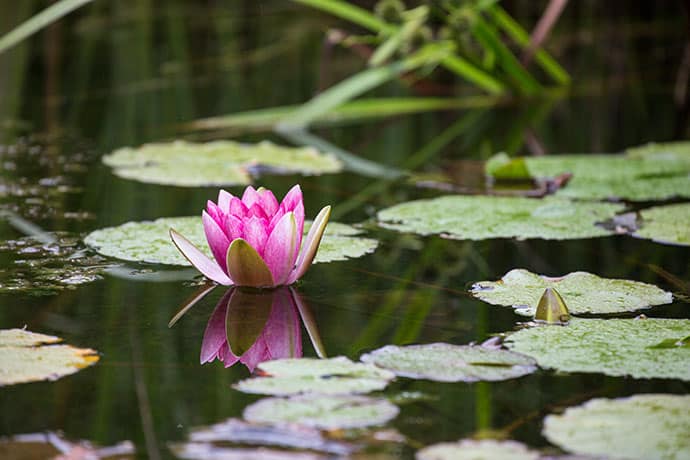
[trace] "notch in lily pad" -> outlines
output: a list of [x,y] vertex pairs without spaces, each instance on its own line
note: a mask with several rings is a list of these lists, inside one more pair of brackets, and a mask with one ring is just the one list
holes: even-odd
[[556,289],[548,287],[545,290],[538,303],[534,319],[538,322],[542,322],[548,324],[559,324],[563,325],[568,323],[570,319],[569,311],[563,299]]

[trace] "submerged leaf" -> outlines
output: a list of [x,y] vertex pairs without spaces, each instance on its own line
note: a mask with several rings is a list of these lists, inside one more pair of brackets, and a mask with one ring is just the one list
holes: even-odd
[[246,379],[235,384],[234,388],[242,392],[251,393],[279,395],[290,395],[304,393],[337,394],[348,394],[365,393],[383,389],[396,376],[392,373],[369,364],[355,363],[344,357],[337,357],[328,359],[286,359],[269,361],[259,364],[258,368],[263,376]]
[[[200,216],[161,218],[154,221],[130,222],[114,227],[109,227],[91,232],[83,241],[102,255],[130,261],[174,265],[190,265],[170,241],[169,229],[173,228],[179,233],[184,235],[193,244],[204,251],[209,257],[213,256],[208,248]],[[313,263],[345,260],[362,256],[374,251],[378,244],[378,240],[356,236],[361,231],[344,223],[330,222],[327,227]],[[305,234],[309,231],[311,222],[306,221],[304,230]]]
[[653,240],[654,242],[690,246],[690,203],[677,204],[662,206],[657,206],[640,211],[641,220],[640,227],[633,234],[634,236]]
[[365,427],[384,424],[397,416],[399,409],[387,400],[362,396],[326,395],[304,395],[287,398],[268,398],[262,399],[252,404],[245,409],[243,415],[247,421],[259,423],[294,423],[305,426],[329,430]]
[[99,359],[96,351],[91,349],[81,349],[66,345],[57,345],[62,340],[57,337],[34,333],[21,329],[10,329],[8,330],[0,330],[0,386],[44,380],[56,380],[64,376],[75,373],[84,368],[95,364]]
[[690,458],[690,395],[645,394],[619,399],[593,399],[580,406],[568,408],[562,415],[550,415],[545,418],[543,434],[551,442],[572,453],[618,458],[648,460],[678,460]]
[[462,346],[443,343],[435,343],[421,345],[399,346],[389,345],[362,356],[361,360],[389,370],[400,376],[419,379],[426,379],[444,382],[456,382],[497,381],[520,377],[536,370],[536,362],[530,357],[505,350],[480,346]]
[[628,280],[602,278],[586,272],[574,272],[562,277],[552,278],[535,274],[523,269],[513,269],[496,282],[484,281],[473,284],[471,291],[474,296],[490,304],[512,306],[516,309],[516,313],[527,316],[535,316],[536,308],[545,289],[557,289],[571,314],[608,314],[630,312],[656,305],[666,304],[672,302],[672,294],[650,284]]
[[516,441],[482,440],[465,439],[458,442],[450,443],[450,442],[435,444],[424,448],[417,452],[416,457],[417,460],[480,460],[484,459],[519,460],[538,460],[541,455],[537,452],[529,449],[524,445]]
[[636,378],[672,378],[690,381],[690,347],[680,347],[660,349],[653,347],[665,338],[674,338],[690,335],[690,319],[583,319],[573,318],[567,326],[560,327],[546,326],[538,326],[522,329],[509,335],[505,342],[509,349],[535,358],[539,366],[565,372],[592,372],[615,376],[630,376]]
[[103,157],[103,162],[114,169],[115,174],[123,178],[148,183],[182,186],[231,185],[241,185],[250,184],[253,176],[260,172],[283,174],[301,173],[307,175],[339,172],[342,168],[341,161],[329,154],[323,154],[312,148],[295,148],[279,146],[267,141],[252,145],[228,141],[217,141],[205,143],[193,143],[182,141],[168,143],[147,144],[137,148],[121,148]]
[[434,199],[413,201],[396,205],[379,212],[377,216],[381,226],[389,229],[426,235],[438,234],[455,239],[481,240],[494,238],[543,239],[576,239],[609,235],[614,233],[595,224],[611,218],[618,212],[622,210],[623,206],[609,203],[575,202],[556,198],[536,199],[513,197],[475,196],[460,196],[454,195],[438,197]]

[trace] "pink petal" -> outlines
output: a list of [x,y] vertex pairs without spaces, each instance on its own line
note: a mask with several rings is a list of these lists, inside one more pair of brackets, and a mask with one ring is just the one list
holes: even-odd
[[233,284],[232,279],[222,270],[218,264],[210,259],[200,250],[180,234],[171,228],[170,231],[170,237],[178,249],[192,265],[200,271],[206,277],[222,285],[229,285]]
[[260,201],[260,197],[258,193],[252,186],[248,186],[245,190],[242,197],[242,201],[248,209],[256,202]]
[[224,229],[226,235],[230,241],[242,237],[244,233],[244,225],[241,220],[237,217],[231,214],[225,216]]
[[227,273],[226,262],[227,249],[230,243],[230,242],[225,233],[214,218],[212,218],[206,211],[202,211],[202,220],[204,229],[208,244],[218,264],[223,271]]
[[243,221],[244,226],[242,238],[248,242],[260,255],[262,254],[268,237],[267,227],[263,218],[252,217]]
[[249,207],[247,215],[247,217],[258,217],[266,221],[267,222],[269,221],[269,217],[259,202],[256,202]]
[[226,313],[229,299],[233,289],[231,287],[224,295],[217,305],[208,322],[203,337],[200,358],[201,364],[210,362],[219,357],[222,345],[226,344]]
[[272,275],[262,258],[248,242],[241,238],[233,241],[228,248],[227,259],[228,274],[238,286],[264,287],[271,287],[275,286]]
[[279,207],[279,203],[273,193],[269,190],[260,187],[257,191],[260,197],[260,201],[259,202],[264,210],[268,216],[273,216]]
[[296,263],[296,267],[288,277],[287,284],[291,284],[304,275],[313,261],[317,251],[330,216],[331,207],[326,205],[319,213],[312,224]]
[[217,203],[219,208],[227,215],[230,211],[230,200],[235,197],[230,193],[226,191],[221,189],[219,192],[218,199]]
[[218,225],[222,227],[224,219],[222,210],[214,203],[208,199],[207,204],[206,212],[215,220]]
[[230,200],[229,209],[229,214],[233,215],[241,219],[242,219],[246,216],[248,209],[245,205],[240,199],[233,196]]
[[256,366],[260,363],[271,359],[265,339],[260,336],[252,346],[252,347],[240,357],[240,361],[248,368],[250,372],[253,372]]
[[299,203],[303,203],[303,198],[300,186],[298,185],[294,185],[285,196],[282,201],[280,206],[284,209],[285,212],[293,211]]
[[235,355],[230,351],[229,347],[226,342],[221,348],[219,354],[218,359],[225,363],[223,367],[228,368],[232,366],[238,362],[240,358]]
[[285,215],[286,211],[281,207],[279,207],[276,212],[272,217],[269,223],[268,228],[269,234],[281,218]]
[[291,295],[287,288],[283,288],[275,293],[272,311],[264,331],[264,335],[271,359],[277,359],[297,357],[302,357],[302,348],[301,331],[300,327],[301,321]]
[[263,259],[270,270],[276,285],[283,285],[294,267],[296,258],[299,248],[297,241],[297,230],[294,213],[290,212],[283,216],[271,233],[266,243],[263,255]]

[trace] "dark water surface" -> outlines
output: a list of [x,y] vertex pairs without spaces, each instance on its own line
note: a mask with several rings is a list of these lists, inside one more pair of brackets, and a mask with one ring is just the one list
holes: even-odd
[[[305,101],[319,88],[363,68],[362,60],[346,50],[334,50],[329,58],[322,53],[323,31],[334,21],[284,1],[189,4],[171,1],[96,2],[0,57],[0,206],[47,230],[80,237],[97,228],[140,220],[198,214],[217,189],[156,186],[119,179],[100,163],[99,157],[117,147],[176,137],[205,140],[210,134],[190,132],[183,123],[202,117]],[[68,439],[87,439],[104,446],[131,439],[142,457],[170,457],[167,442],[184,439],[190,428],[240,416],[245,405],[259,398],[234,391],[229,385],[250,374],[241,364],[226,370],[221,363],[198,364],[202,335],[222,289],[216,289],[169,330],[167,322],[197,287],[185,282],[144,282],[108,277],[45,296],[31,290],[0,294],[0,328],[22,327],[63,337],[68,344],[97,349],[102,355],[98,365],[57,381],[0,388],[0,435],[62,429]],[[570,94],[514,102],[500,108],[415,115],[318,131],[322,136],[359,155],[395,167],[463,118],[471,125],[418,169],[432,173],[459,159],[481,160],[498,151],[529,154],[528,145],[540,144],[547,152],[617,152],[631,144],[687,138],[687,114],[673,102],[673,85],[685,38],[681,13],[668,6],[650,12],[622,11],[592,6],[589,12],[574,7],[550,43],[576,81]],[[688,285],[690,248],[664,246],[623,236],[563,242],[501,240],[469,242],[409,236],[378,230],[373,224],[366,227],[382,242],[376,253],[351,261],[314,265],[297,288],[313,310],[328,354],[358,358],[361,353],[387,344],[484,341],[493,333],[512,330],[521,319],[508,308],[489,305],[467,296],[471,283],[496,278],[518,266],[554,277],[579,270],[649,282],[687,297],[674,277]],[[418,446],[468,437],[481,430],[506,430],[509,437],[537,447],[549,444],[540,434],[543,415],[597,396],[614,397],[647,392],[687,393],[688,384],[670,380],[640,380],[580,374],[562,375],[544,371],[499,383],[446,384],[400,379],[385,392],[422,392],[432,398],[405,405],[392,425]],[[256,182],[282,195],[296,182],[302,184],[308,218],[330,203],[339,222],[368,222],[378,209],[410,199],[440,193],[400,182],[381,185],[376,179],[345,173],[311,178],[265,176]],[[0,22],[0,33],[36,10],[32,2],[25,0]],[[686,301],[644,311],[654,317],[690,317]],[[0,280],[6,282],[22,255],[0,252]],[[374,92],[381,96],[415,94],[416,89],[393,83]],[[0,219],[0,240],[12,240],[25,236],[7,220]],[[436,89],[443,95],[465,92],[448,82]],[[316,356],[307,336],[303,334],[304,356]],[[272,134],[238,134],[237,139],[254,141]],[[521,22],[531,24],[535,20],[527,10]]]

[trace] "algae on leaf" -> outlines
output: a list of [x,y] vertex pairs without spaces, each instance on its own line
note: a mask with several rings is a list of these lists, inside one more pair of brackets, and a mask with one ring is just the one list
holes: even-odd
[[254,377],[243,380],[232,386],[237,390],[248,393],[279,395],[291,395],[305,393],[334,394],[346,394],[367,393],[385,388],[395,376],[392,372],[379,368],[370,364],[356,363],[344,357],[337,357],[328,359],[286,359],[267,361],[257,365],[262,376]]
[[539,452],[528,449],[524,444],[514,441],[506,441],[487,439],[481,440],[465,439],[458,442],[448,442],[431,445],[424,448],[417,452],[416,457],[417,460],[481,460],[485,459],[518,460],[538,460],[541,458]]
[[96,351],[91,349],[81,349],[66,345],[56,344],[62,340],[57,337],[34,333],[21,329],[11,329],[7,330],[0,330],[0,386],[44,380],[56,380],[61,377],[71,374],[96,363],[99,359]]
[[672,303],[672,294],[653,285],[641,282],[621,279],[609,279],[585,272],[574,272],[562,277],[552,278],[535,274],[523,269],[512,269],[497,282],[483,281],[474,284],[470,292],[476,297],[490,304],[512,306],[519,315],[534,316],[537,305],[546,288],[555,288],[563,298],[570,314],[609,314],[630,312],[656,305]]
[[261,423],[294,423],[305,426],[328,430],[358,428],[383,424],[396,417],[399,411],[398,407],[385,399],[351,395],[302,395],[286,398],[275,397],[262,399],[250,405],[244,410],[243,417],[250,422]]
[[619,399],[593,399],[580,406],[568,408],[562,415],[550,415],[545,418],[543,434],[551,442],[570,452],[581,454],[618,458],[646,460],[690,460],[690,395],[652,394],[645,394]]
[[690,348],[686,347],[658,348],[658,344],[666,339],[677,339],[690,335],[690,319],[589,319],[573,318],[567,326],[536,326],[522,329],[507,336],[505,343],[509,349],[535,358],[539,366],[565,372],[582,372],[601,373],[612,376],[630,376],[636,378],[671,378],[685,380],[690,380]]
[[[189,262],[182,255],[170,240],[169,231],[172,227],[211,257],[200,216],[161,218],[154,221],[130,222],[114,227],[109,227],[91,232],[83,241],[103,255],[129,261],[173,265],[190,266]],[[362,256],[374,251],[378,244],[377,240],[358,236],[359,230],[347,225],[331,221],[327,227],[313,263],[345,260]],[[306,221],[304,232],[308,232],[311,221]]]
[[641,220],[640,227],[633,234],[634,236],[653,240],[654,242],[690,246],[690,203],[677,204],[662,206],[657,206],[640,211]]
[[480,240],[494,238],[510,238],[527,239],[534,238],[563,240],[586,238],[610,235],[614,233],[595,224],[611,218],[618,212],[624,209],[622,205],[610,203],[576,202],[552,197],[541,199],[515,197],[469,196],[450,195],[426,200],[420,200],[402,203],[380,211],[377,216],[382,227],[404,232],[410,232],[422,235],[438,234],[449,238],[458,239]]
[[298,173],[308,175],[339,172],[342,168],[342,164],[334,155],[321,153],[312,148],[296,148],[279,146],[267,141],[256,144],[246,144],[230,141],[217,141],[205,143],[192,143],[184,141],[147,144],[137,148],[121,148],[103,157],[103,162],[112,168],[119,177],[147,183],[180,186],[242,185],[250,184],[253,176],[263,172],[279,174],[291,174]]
[[400,376],[418,379],[426,379],[443,382],[456,382],[497,381],[520,377],[536,370],[536,362],[533,358],[510,351],[480,346],[458,345],[443,343],[434,343],[421,345],[399,346],[389,345],[361,356],[361,360],[391,371]]

